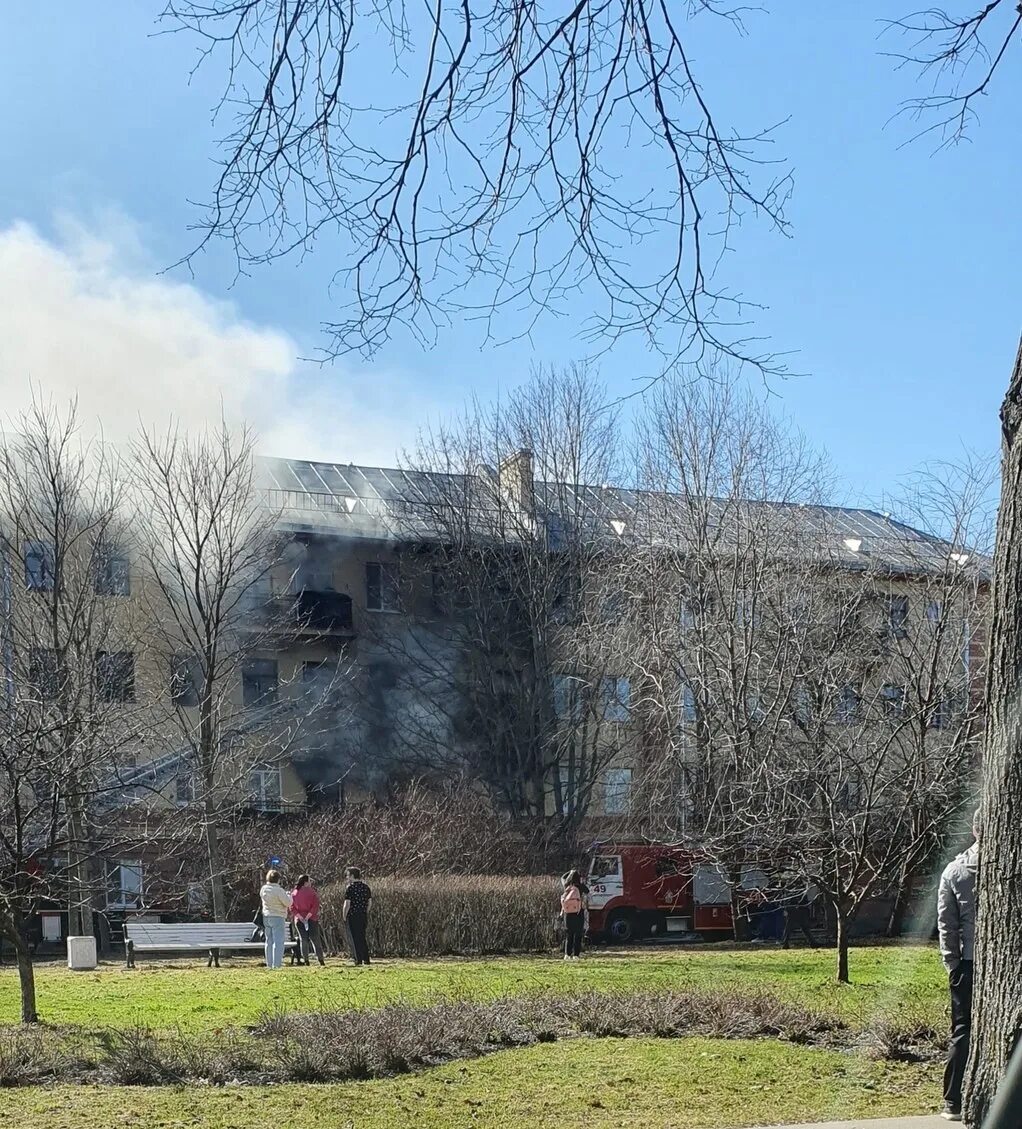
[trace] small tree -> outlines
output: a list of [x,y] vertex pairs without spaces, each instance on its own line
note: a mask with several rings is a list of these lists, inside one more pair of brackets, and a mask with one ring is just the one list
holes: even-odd
[[23,1020],[35,1021],[37,1012],[26,928],[41,904],[67,898],[70,934],[92,935],[94,898],[103,885],[95,867],[105,848],[123,828],[123,806],[116,805],[122,818],[100,817],[96,808],[124,786],[149,735],[146,685],[141,677],[145,632],[132,592],[131,544],[123,515],[120,468],[104,447],[80,441],[74,405],[63,417],[38,404],[12,425],[0,451],[0,565],[2,576],[3,739],[0,743],[0,930],[15,947],[21,980]]
[[164,735],[168,752],[161,772],[150,784],[156,792],[174,786],[185,811],[197,813],[214,918],[223,921],[226,911],[222,838],[225,825],[250,793],[253,767],[258,764],[279,772],[316,707],[300,708],[297,700],[280,691],[275,658],[261,658],[286,648],[304,622],[285,539],[277,530],[278,515],[268,507],[257,477],[251,433],[233,433],[224,424],[200,436],[142,434],[134,447],[132,464],[139,539],[148,566],[146,591],[156,651],[165,683]]
[[542,371],[492,410],[474,405],[456,426],[424,434],[406,477],[416,493],[407,521],[399,524],[404,617],[380,621],[373,644],[389,662],[395,681],[387,697],[407,702],[392,732],[397,757],[415,772],[465,773],[483,782],[496,803],[517,817],[545,818],[552,806],[555,824],[566,830],[586,814],[603,771],[619,750],[630,705],[620,663],[618,626],[625,614],[617,567],[611,567],[615,537],[599,513],[600,486],[613,477],[619,441],[616,413],[605,409],[605,391],[588,368]]

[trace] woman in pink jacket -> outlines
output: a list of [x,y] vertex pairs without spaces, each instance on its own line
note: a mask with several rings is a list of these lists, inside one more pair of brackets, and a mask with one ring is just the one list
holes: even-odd
[[314,949],[320,965],[325,965],[322,939],[319,922],[320,899],[307,874],[303,874],[298,877],[296,886],[291,895],[292,901],[291,913],[298,935],[300,947],[300,963],[310,964],[310,950]]

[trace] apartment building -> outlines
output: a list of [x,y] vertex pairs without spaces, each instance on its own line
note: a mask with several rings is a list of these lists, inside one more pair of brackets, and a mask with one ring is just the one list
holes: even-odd
[[[695,817],[707,754],[723,748],[779,749],[820,739],[853,745],[914,710],[926,713],[917,752],[951,738],[972,741],[981,713],[979,677],[988,562],[870,510],[692,500],[607,486],[580,486],[534,480],[529,452],[516,452],[500,466],[457,475],[276,459],[260,460],[262,496],[283,546],[271,569],[251,585],[237,630],[249,637],[217,709],[232,754],[224,760],[218,816],[291,815],[379,796],[401,778],[459,773],[518,816],[655,832],[648,813],[663,809],[676,830]],[[93,801],[100,818],[124,823],[124,846],[102,860],[107,909],[135,909],[160,868],[193,909],[204,903],[201,885],[177,860],[203,801],[187,731],[197,726],[198,688],[185,659],[156,646],[140,622],[154,611],[145,562],[132,557],[127,531],[120,546],[112,536],[78,564],[39,535],[8,545],[4,650],[9,695],[23,684],[48,701],[66,684],[104,704],[89,755],[103,760],[106,776]],[[70,675],[45,641],[47,599],[58,576],[91,599],[90,632],[78,632]],[[834,647],[834,618],[849,620],[840,661],[824,669],[809,648]],[[131,848],[131,823],[163,812],[163,825],[142,851]],[[795,620],[803,624],[797,654],[777,643]]]

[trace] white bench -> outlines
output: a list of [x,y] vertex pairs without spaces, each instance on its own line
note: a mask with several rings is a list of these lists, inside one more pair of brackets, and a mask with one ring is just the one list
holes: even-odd
[[[172,924],[127,922],[125,926],[125,944],[127,968],[135,968],[135,953],[152,952],[187,952],[206,951],[210,954],[206,967],[219,966],[220,950],[245,950],[264,951],[264,944],[250,940],[256,928],[252,922],[217,922]],[[285,949],[294,949],[297,943],[289,940],[285,942]]]

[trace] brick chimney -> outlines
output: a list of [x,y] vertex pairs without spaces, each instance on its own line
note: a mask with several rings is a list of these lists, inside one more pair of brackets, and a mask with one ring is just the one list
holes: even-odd
[[498,482],[500,490],[506,501],[520,511],[532,515],[534,508],[533,452],[526,449],[521,449],[505,458],[500,464],[498,470]]

